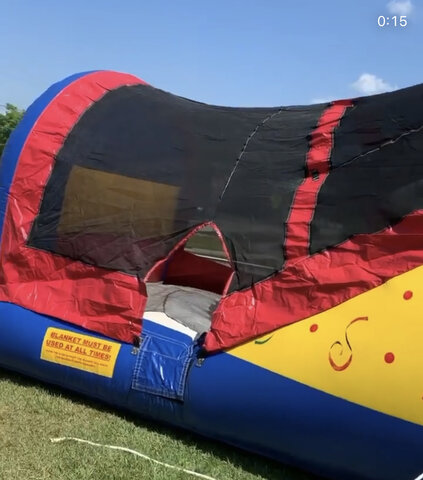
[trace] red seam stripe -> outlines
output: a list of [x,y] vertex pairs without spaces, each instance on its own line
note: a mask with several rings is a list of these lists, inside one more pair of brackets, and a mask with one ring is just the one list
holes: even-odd
[[311,133],[310,147],[306,160],[306,177],[296,191],[294,197],[290,213],[286,224],[285,251],[286,263],[305,257],[309,254],[310,236],[310,226],[315,210],[318,192],[328,176],[330,168],[330,157],[333,146],[333,133],[348,107],[352,106],[352,100],[343,100],[335,102],[322,113],[317,128]]

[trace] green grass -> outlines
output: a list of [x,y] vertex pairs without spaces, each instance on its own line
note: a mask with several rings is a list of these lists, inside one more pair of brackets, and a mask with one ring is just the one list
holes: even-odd
[[71,442],[52,444],[49,439],[53,437],[73,436],[101,443],[128,447],[162,461],[214,477],[218,480],[308,480],[317,479],[274,462],[203,438],[180,430],[170,428],[110,409],[101,404],[0,369],[0,480],[11,480],[188,480],[197,478],[181,472],[176,472],[123,452],[114,451]]

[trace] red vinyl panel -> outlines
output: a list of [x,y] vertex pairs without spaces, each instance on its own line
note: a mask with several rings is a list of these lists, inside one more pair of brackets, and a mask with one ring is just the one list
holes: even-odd
[[141,319],[146,299],[145,286],[136,277],[92,266],[47,252],[27,247],[26,242],[33,222],[38,212],[44,189],[54,165],[55,156],[63,144],[74,125],[85,111],[109,91],[124,85],[145,84],[141,80],[131,75],[99,71],[82,77],[69,85],[45,108],[32,129],[21,152],[10,191],[1,246],[0,300],[14,303],[37,312],[53,316],[120,340],[130,342],[141,331]]
[[175,252],[170,259],[165,272],[164,279],[164,283],[192,287],[222,294],[229,278],[233,270],[229,267],[201,257],[185,251],[181,248]]

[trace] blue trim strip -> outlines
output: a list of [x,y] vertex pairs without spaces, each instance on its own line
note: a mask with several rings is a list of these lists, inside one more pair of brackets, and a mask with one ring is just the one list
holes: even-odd
[[77,73],[53,85],[36,100],[31,105],[27,110],[22,120],[12,133],[5,147],[0,163],[0,242],[3,233],[4,221],[10,188],[21,152],[28,136],[37,120],[47,106],[63,89],[76,80],[84,76],[94,72],[94,71]]

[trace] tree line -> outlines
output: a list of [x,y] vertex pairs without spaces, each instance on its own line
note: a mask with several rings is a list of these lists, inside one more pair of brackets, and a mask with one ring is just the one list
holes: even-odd
[[12,104],[8,103],[5,105],[5,109],[4,113],[0,113],[0,158],[3,151],[6,143],[10,135],[13,130],[21,120],[25,112],[24,110],[20,109]]

